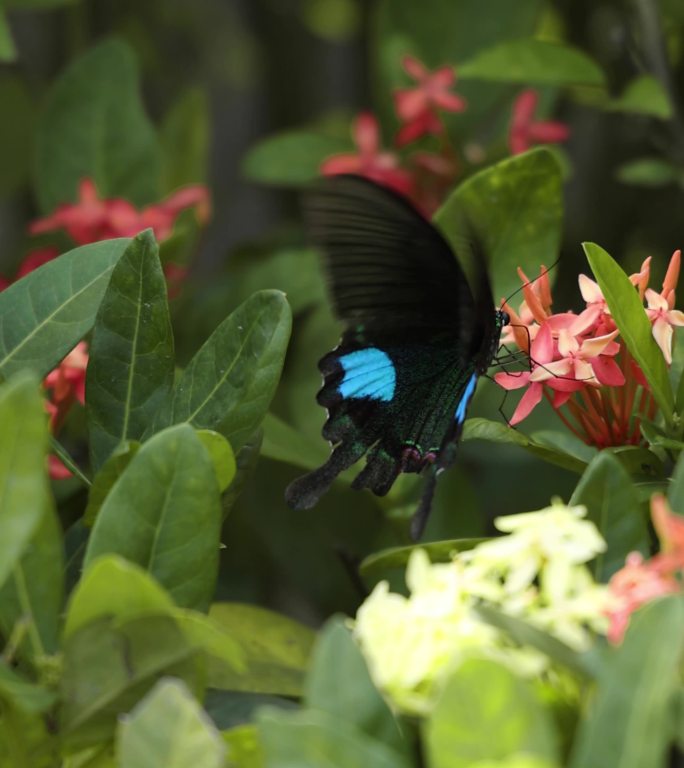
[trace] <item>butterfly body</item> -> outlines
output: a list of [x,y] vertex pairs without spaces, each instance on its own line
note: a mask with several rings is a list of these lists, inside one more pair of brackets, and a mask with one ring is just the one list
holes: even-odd
[[351,485],[354,489],[368,488],[379,496],[387,493],[400,472],[427,473],[429,478],[413,532],[421,530],[428,512],[437,474],[452,462],[470,401],[474,394],[478,378],[486,372],[498,348],[500,332],[508,318],[494,308],[486,272],[480,270],[478,298],[474,298],[462,269],[439,232],[401,197],[365,179],[341,176],[323,179],[307,203],[308,224],[314,241],[324,254],[335,310],[346,326],[340,344],[319,362],[324,382],[316,400],[329,411],[322,435],[334,446],[331,456],[324,465],[294,482],[285,491],[289,505],[299,509],[313,506],[338,474],[366,454],[366,464]]

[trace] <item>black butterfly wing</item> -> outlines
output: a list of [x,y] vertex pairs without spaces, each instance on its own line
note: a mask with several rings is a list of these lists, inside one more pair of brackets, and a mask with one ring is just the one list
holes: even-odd
[[311,508],[339,473],[367,454],[367,464],[352,484],[355,488],[369,487],[377,495],[385,495],[400,472],[418,472],[429,466],[434,473],[447,459],[446,444],[457,441],[478,373],[490,362],[482,360],[484,347],[489,348],[495,316],[489,285],[483,265],[475,300],[463,272],[442,235],[403,198],[367,180],[349,175],[322,179],[305,200],[305,214],[312,241],[322,250],[335,310],[346,326],[340,345],[319,362],[325,382],[317,400],[329,410],[323,434],[335,447],[327,464],[291,484],[285,495],[293,508]]

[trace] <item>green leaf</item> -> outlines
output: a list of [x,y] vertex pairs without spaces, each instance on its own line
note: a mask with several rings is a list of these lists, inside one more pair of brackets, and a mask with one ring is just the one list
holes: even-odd
[[504,160],[473,175],[458,187],[435,214],[434,220],[456,252],[461,253],[464,233],[459,227],[464,213],[482,239],[489,261],[495,302],[502,296],[508,296],[519,289],[520,282],[515,269],[520,266],[531,279],[537,275],[542,264],[549,266],[557,260],[562,228],[562,199],[560,167],[552,153],[541,147],[523,154]]
[[265,768],[261,746],[259,742],[256,726],[251,724],[238,726],[222,732],[223,738],[228,747],[232,761],[232,765],[239,766],[239,768]]
[[681,176],[681,171],[667,160],[656,157],[644,157],[622,164],[618,169],[616,175],[618,180],[624,183],[637,186],[654,187],[661,187],[678,181]]
[[408,768],[412,763],[386,745],[368,736],[352,725],[321,711],[305,710],[298,712],[288,712],[272,708],[268,708],[261,711],[258,717],[258,730],[267,768],[293,768],[297,766],[333,766],[337,768],[364,768]]
[[666,91],[657,79],[649,75],[643,75],[632,80],[626,87],[620,97],[609,101],[608,110],[642,114],[666,120],[672,116],[672,106]]
[[235,457],[229,442],[220,434],[211,430],[199,430],[195,433],[204,446],[212,461],[216,475],[217,482],[220,492],[224,492],[234,479],[237,470]]
[[205,182],[208,168],[210,131],[209,120],[209,107],[206,93],[198,88],[190,88],[181,95],[164,117],[160,130],[160,139],[164,157],[162,181],[162,187],[165,192],[170,192],[183,185],[201,183]]
[[112,487],[141,447],[141,443],[128,441],[116,447],[95,476],[89,490],[87,506],[83,516],[83,522],[88,526],[92,526],[103,503]]
[[569,767],[574,768],[604,768],[608,765],[618,768],[664,768],[671,735],[670,710],[673,695],[680,685],[680,668],[684,630],[684,603],[681,596],[673,596],[651,602],[632,615],[627,633],[621,645],[605,656],[597,687],[588,707],[583,713],[576,735]]
[[590,463],[570,499],[572,505],[581,504],[586,506],[588,511],[587,519],[593,521],[607,543],[607,551],[598,554],[590,566],[596,579],[601,582],[606,582],[618,570],[624,566],[626,556],[632,551],[637,550],[647,556],[649,552],[649,538],[648,529],[638,494],[630,477],[618,459],[609,452],[601,452]]
[[517,677],[512,671],[494,661],[473,659],[465,662],[451,675],[423,731],[430,768],[469,768],[480,761],[491,760],[503,760],[518,753],[524,753],[554,762],[558,756],[557,738],[550,713],[542,704],[529,683]]
[[126,239],[113,239],[76,248],[35,270],[0,293],[0,376],[7,377],[16,371],[29,367],[41,378],[55,367],[62,359],[91,328],[114,266],[130,241]]
[[563,86],[570,85],[603,86],[605,82],[604,74],[595,62],[580,50],[569,46],[543,40],[528,38],[508,41],[494,46],[478,53],[473,57],[456,68],[459,79],[492,80],[526,85],[531,84]]
[[44,212],[51,212],[58,204],[75,200],[79,182],[86,177],[94,180],[101,198],[124,197],[136,206],[151,203],[159,198],[160,166],[160,149],[152,126],[143,109],[140,99],[137,67],[133,51],[122,41],[106,40],[73,61],[52,88],[37,132],[35,178],[39,203]]
[[599,246],[592,243],[583,243],[587,258],[620,333],[621,338],[642,370],[651,387],[654,396],[667,423],[671,425],[674,406],[673,395],[664,358],[652,335],[651,326],[638,294],[625,273],[606,251]]
[[234,311],[214,332],[192,359],[175,386],[172,401],[160,416],[161,424],[189,423],[196,427],[215,430],[228,439],[235,453],[258,428],[269,406],[280,376],[291,328],[291,314],[286,300],[282,293],[275,291],[263,291],[255,294]]
[[667,493],[669,503],[673,511],[680,515],[684,516],[684,452],[681,452],[672,473],[669,488]]
[[517,445],[545,461],[576,473],[581,474],[586,468],[587,462],[578,457],[575,453],[568,453],[553,445],[546,439],[542,442],[538,442],[505,424],[478,417],[469,419],[465,423],[462,438],[464,440],[480,439],[500,443]]
[[344,619],[339,618],[330,620],[322,630],[315,646],[305,686],[305,700],[308,707],[323,711],[340,721],[354,725],[363,732],[402,753],[408,753],[407,744],[402,736],[398,723],[388,706],[372,682],[363,656],[344,623]]
[[[48,504],[38,525],[20,559],[14,566],[11,573],[0,591],[0,629],[5,638],[9,637],[13,628],[20,622],[27,622],[26,641],[19,648],[20,655],[36,665],[40,663],[43,656],[55,653],[58,648],[58,637],[64,592],[64,561],[61,526],[51,504]],[[39,483],[44,482],[41,476]]]
[[16,671],[8,666],[4,661],[0,661],[0,699],[6,701],[27,713],[36,713],[45,712],[54,704],[56,697],[54,693],[46,688],[27,681]]
[[207,656],[208,663],[213,670],[228,671],[228,673],[244,673],[246,669],[246,664],[243,650],[238,642],[232,636],[233,630],[221,626],[204,614],[194,611],[183,609],[177,609],[172,613],[177,625],[181,628],[186,639]]
[[173,337],[167,299],[166,283],[159,260],[157,243],[151,230],[146,230],[133,239],[114,269],[95,320],[86,379],[87,409],[92,464],[95,469],[99,468],[118,446],[127,440],[139,440],[150,426],[161,404],[170,396],[174,375],[174,356]]
[[505,613],[487,604],[481,604],[476,610],[483,620],[510,636],[519,645],[534,648],[543,653],[550,659],[557,664],[565,667],[581,677],[592,679],[596,674],[596,666],[590,653],[581,654],[553,636],[522,619]]
[[146,569],[170,594],[179,606],[206,609],[213,593],[217,573],[221,516],[217,479],[211,459],[191,427],[179,425],[162,431],[145,443],[115,484],[100,509],[88,545],[84,562],[86,568],[99,556],[107,553],[118,554]]
[[68,640],[74,633],[89,624],[103,618],[110,617],[121,623],[149,615],[171,615],[175,607],[170,597],[158,583],[142,568],[115,555],[105,555],[92,562],[85,572],[72,594],[67,608],[64,631],[64,639]]
[[185,685],[181,681],[169,679],[160,681],[119,725],[117,735],[117,751],[120,768],[186,768],[191,765],[200,768],[220,768],[224,765],[225,745],[220,735]]
[[129,711],[162,675],[179,677],[198,691],[201,670],[197,648],[187,641],[183,633],[172,618],[167,616],[145,616],[122,623],[116,623],[107,618],[92,622],[76,631],[65,641],[61,685],[62,717],[61,731],[66,745],[70,751],[96,744],[112,737],[119,715]]
[[22,373],[0,387],[0,503],[0,587],[4,584],[22,557],[28,545],[50,507],[49,495],[45,467],[48,439],[47,421],[37,382],[33,377]]
[[327,158],[336,154],[353,151],[349,141],[307,131],[293,131],[275,135],[260,142],[249,150],[243,159],[243,172],[247,178],[261,183],[279,186],[301,186],[311,182],[320,175],[320,165]]
[[443,562],[450,562],[454,553],[468,550],[487,540],[482,538],[465,538],[423,543],[414,545],[388,548],[367,556],[360,564],[359,571],[365,583],[372,586],[384,578],[394,580],[398,571],[403,577],[409,558],[414,550],[419,549],[426,551],[432,563]]
[[243,651],[246,668],[245,672],[236,672],[209,664],[209,686],[215,688],[294,696],[301,695],[304,674],[309,658],[314,639],[313,631],[293,620],[265,609],[250,605],[234,603],[213,603],[209,615],[210,620],[232,638]]
[[10,62],[15,61],[17,54],[16,49],[6,14],[4,9],[0,9],[0,62]]

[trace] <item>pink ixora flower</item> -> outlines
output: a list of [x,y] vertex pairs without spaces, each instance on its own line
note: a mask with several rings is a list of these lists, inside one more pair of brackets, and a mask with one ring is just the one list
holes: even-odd
[[376,117],[367,111],[357,115],[352,127],[352,135],[358,151],[354,153],[339,154],[328,158],[321,164],[320,170],[323,175],[355,174],[365,177],[408,196],[413,191],[413,179],[409,172],[399,167],[399,158],[395,153],[382,150],[380,140],[380,129]]
[[682,592],[682,577],[684,570],[684,518],[672,512],[666,499],[662,494],[655,494],[651,499],[651,516],[660,544],[660,552],[646,561],[639,552],[633,552],[628,555],[625,566],[613,575],[608,585],[612,604],[608,612],[610,624],[607,636],[611,643],[620,643],[628,626],[631,614],[645,604],[659,597]]
[[[646,378],[626,347],[618,339],[618,331],[598,283],[581,275],[578,283],[587,307],[578,315],[571,312],[551,314],[552,297],[544,269],[537,281],[532,281],[519,269],[525,299],[518,313],[505,303],[510,321],[501,340],[507,344],[515,344],[530,357],[530,370],[521,372],[496,374],[495,379],[505,390],[526,389],[511,419],[512,426],[525,419],[544,396],[568,429],[587,444],[600,447],[642,444],[641,421],[654,419],[658,408]],[[660,295],[648,289],[650,258],[644,261],[639,272],[630,276],[630,281],[649,305],[643,309],[654,325],[654,335],[659,342],[667,363],[671,360],[672,325],[684,325],[684,314],[674,310],[675,288],[679,273],[679,251],[672,258]]]
[[537,91],[528,89],[519,94],[514,103],[509,131],[509,147],[512,155],[520,154],[536,144],[549,143],[559,143],[568,139],[570,132],[568,126],[560,121],[535,121],[534,119],[539,97]]
[[49,400],[47,408],[51,418],[51,425],[54,432],[58,430],[72,404],[77,401],[82,404],[85,402],[85,392],[86,370],[89,358],[88,347],[86,341],[81,341],[74,348],[62,361],[59,365],[46,376],[43,383],[48,395]]
[[455,72],[452,67],[446,66],[430,72],[423,63],[411,56],[405,56],[402,63],[404,69],[417,83],[417,87],[396,90],[394,95],[396,112],[403,124],[396,138],[397,146],[403,146],[427,134],[439,134],[444,130],[437,111],[460,112],[466,109],[466,101],[460,96],[450,91],[456,80]]
[[651,289],[645,289],[645,298],[647,302],[647,314],[652,323],[652,330],[653,336],[664,355],[666,362],[670,365],[672,361],[673,327],[678,326],[684,326],[684,312],[674,309],[675,301],[675,288],[679,275],[681,259],[681,253],[678,249],[672,256],[663,284],[663,288],[660,294]]

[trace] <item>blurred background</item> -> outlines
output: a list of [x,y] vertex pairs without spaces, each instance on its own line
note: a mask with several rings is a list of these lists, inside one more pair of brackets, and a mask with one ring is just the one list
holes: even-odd
[[[127,192],[126,182],[99,190],[103,197],[129,197],[137,206],[151,205],[186,184],[207,185],[213,214],[201,226],[190,216],[162,248],[163,257],[190,269],[173,309],[179,361],[186,361],[228,312],[257,288],[276,287],[288,292],[296,322],[285,372],[262,443],[261,458],[243,453],[244,488],[226,523],[219,599],[241,599],[275,607],[315,625],[334,611],[353,612],[366,589],[357,564],[377,548],[407,544],[406,526],[420,489],[415,477],[404,478],[385,500],[351,492],[341,483],[313,511],[297,514],[284,507],[283,489],[305,466],[297,456],[326,449],[319,432],[324,416],[314,399],[320,380],[315,361],[337,342],[338,330],[328,308],[315,256],[307,249],[298,209],[298,193],[328,155],[353,152],[352,120],[363,109],[378,116],[385,147],[390,147],[398,124],[392,110],[392,90],[407,83],[401,57],[410,52],[431,68],[460,64],[498,43],[525,37],[570,44],[594,61],[603,74],[603,84],[539,85],[539,115],[568,125],[570,138],[553,150],[563,169],[564,215],[556,270],[555,309],[581,307],[576,274],[587,269],[580,243],[596,241],[634,272],[648,254],[654,255],[653,285],[662,278],[667,258],[683,241],[684,132],[680,102],[684,86],[684,3],[677,0],[359,0],[75,0],[3,0],[0,22],[0,272],[9,280],[29,251],[44,241],[29,234],[29,223],[78,197],[79,150],[53,133],[60,78],[85,55],[116,37],[134,61],[143,113],[156,132],[163,158],[157,196]],[[442,480],[426,539],[486,536],[494,516],[545,506],[552,494],[568,498],[577,479],[571,472],[545,464],[517,448],[469,441],[462,446],[459,462]],[[457,81],[454,89],[468,100],[468,110],[445,119],[458,159],[453,184],[509,155],[507,140],[512,108],[523,84],[472,80]],[[470,413],[501,421],[502,391],[485,381]],[[56,490],[65,527],[75,520],[84,492],[64,480]],[[71,105],[73,110],[118,84],[116,70],[99,80],[93,68],[92,87]],[[57,192],[47,172],[57,154],[63,166],[76,168]],[[535,431],[557,426],[543,409],[524,429]],[[635,94],[629,85],[645,75],[649,84]],[[148,172],[142,161],[127,168],[128,175]],[[69,426],[77,443],[80,428],[77,413]],[[56,240],[61,251],[74,245],[65,237]],[[123,145],[136,137],[126,133],[116,138]],[[502,410],[510,415],[515,404],[507,401]]]

